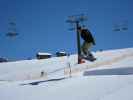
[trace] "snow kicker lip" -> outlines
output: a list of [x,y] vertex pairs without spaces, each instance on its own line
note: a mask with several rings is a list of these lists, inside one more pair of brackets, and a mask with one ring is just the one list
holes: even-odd
[[89,76],[102,75],[133,75],[133,67],[126,67],[122,68],[118,68],[104,69],[99,69],[90,71],[86,71],[82,74],[85,76]]

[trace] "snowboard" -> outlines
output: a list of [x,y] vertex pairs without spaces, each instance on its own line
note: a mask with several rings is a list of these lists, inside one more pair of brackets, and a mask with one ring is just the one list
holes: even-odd
[[88,53],[90,54],[86,56],[85,55],[81,55],[81,58],[92,62],[96,60],[96,59],[93,55],[92,53]]

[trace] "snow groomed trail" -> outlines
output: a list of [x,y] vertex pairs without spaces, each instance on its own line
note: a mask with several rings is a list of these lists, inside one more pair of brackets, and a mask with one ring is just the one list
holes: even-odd
[[[55,57],[50,59],[42,60],[29,60],[15,62],[3,63],[0,64],[0,80],[3,81],[10,81],[33,80],[39,80],[37,79],[48,80],[54,78],[58,78],[69,77],[70,75],[74,76],[81,72],[82,72],[88,69],[92,69],[100,67],[105,66],[111,65],[119,62],[125,59],[129,58],[133,58],[133,49],[131,48],[127,49],[123,49],[113,50],[98,52],[94,53],[94,54],[97,59],[95,62],[92,62],[86,61],[86,63],[81,64],[77,64],[77,57],[76,55],[72,55],[69,57]],[[44,75],[42,77],[41,74],[42,70],[44,73]]]
[[[133,88],[133,48],[126,48],[128,49],[108,50],[109,51],[95,52],[94,54],[97,58],[98,59],[94,62],[90,62],[86,61],[86,63],[81,64],[77,64],[77,57],[76,55],[72,55],[68,57],[55,57],[50,59],[42,60],[28,60],[13,62],[5,63],[1,63],[0,66],[0,94],[1,100],[45,100],[43,99],[50,100],[133,100],[133,94],[132,96]],[[43,76],[40,75],[43,70],[45,72]]]

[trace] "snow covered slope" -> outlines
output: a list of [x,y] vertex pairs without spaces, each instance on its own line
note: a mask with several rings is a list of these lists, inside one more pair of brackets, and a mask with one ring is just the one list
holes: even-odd
[[[133,100],[133,94],[132,96],[133,88],[133,48],[129,48],[125,49],[122,49],[97,52],[93,54],[98,58],[95,62],[90,62],[86,61],[86,63],[81,64],[77,64],[77,57],[76,55],[72,55],[69,57],[56,57],[45,60],[27,60],[15,62],[3,63],[0,64],[0,94],[1,100],[45,100],[43,99],[50,100]],[[42,74],[43,71],[43,76]]]

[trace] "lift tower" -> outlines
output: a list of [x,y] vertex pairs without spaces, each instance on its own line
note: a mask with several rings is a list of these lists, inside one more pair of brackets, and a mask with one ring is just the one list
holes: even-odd
[[80,39],[79,27],[81,27],[81,23],[87,20],[87,17],[83,14],[79,14],[81,15],[77,15],[69,16],[67,22],[73,25],[73,28],[70,30],[75,30],[77,34],[77,43],[78,57],[78,64],[80,64],[82,60],[81,53]]

